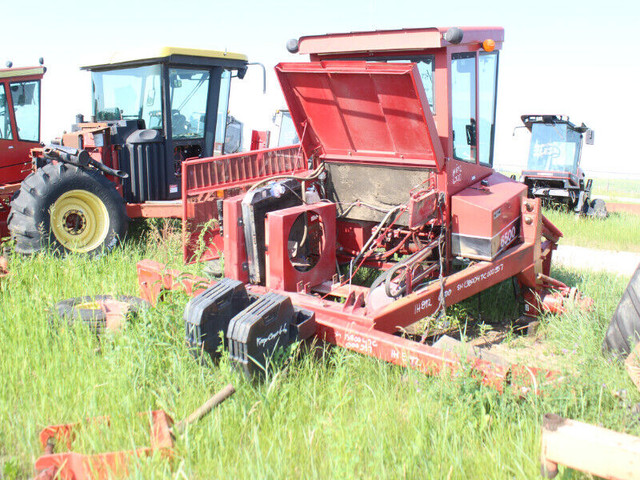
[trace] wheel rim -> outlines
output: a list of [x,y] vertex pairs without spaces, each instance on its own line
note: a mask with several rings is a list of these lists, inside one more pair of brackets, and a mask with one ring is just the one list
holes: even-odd
[[71,190],[61,195],[50,208],[50,222],[51,230],[59,244],[68,250],[80,253],[87,253],[99,247],[104,241],[107,235],[109,227],[109,216],[105,204],[94,194],[84,190]]

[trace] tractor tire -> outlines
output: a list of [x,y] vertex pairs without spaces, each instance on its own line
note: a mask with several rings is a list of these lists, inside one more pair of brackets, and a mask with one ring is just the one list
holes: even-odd
[[603,351],[609,351],[620,357],[626,357],[631,351],[640,339],[640,264],[631,279],[615,311],[604,338],[603,347]]
[[95,296],[86,296],[67,299],[57,302],[51,311],[53,319],[59,319],[65,321],[68,325],[72,325],[76,323],[81,323],[87,326],[97,333],[102,333],[106,327],[107,321],[106,313],[100,307],[99,303],[113,301],[125,303],[128,305],[127,316],[137,316],[142,310],[151,308],[151,305],[146,301],[138,297],[128,296],[97,295]]
[[599,219],[603,219],[607,218],[608,214],[606,207],[605,201],[601,199],[595,199],[590,202],[586,211],[587,216]]
[[115,185],[97,171],[83,169],[67,164],[48,164],[32,173],[24,180],[12,201],[8,224],[12,237],[16,240],[15,249],[20,254],[32,254],[49,247],[55,252],[63,254],[71,252],[92,255],[111,250],[126,234],[129,220],[126,213],[123,199],[115,189]]

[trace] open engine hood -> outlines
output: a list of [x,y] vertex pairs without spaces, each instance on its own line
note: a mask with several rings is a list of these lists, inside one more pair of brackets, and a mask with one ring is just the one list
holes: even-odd
[[298,134],[307,157],[315,154],[325,161],[364,163],[378,165],[434,168],[441,171],[444,161],[443,151],[417,68],[414,64],[369,63],[362,61],[325,61],[306,63],[282,63],[276,66],[276,72]]

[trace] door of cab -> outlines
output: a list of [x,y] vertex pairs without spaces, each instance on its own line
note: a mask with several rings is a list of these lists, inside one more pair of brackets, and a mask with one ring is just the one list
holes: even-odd
[[40,80],[12,80],[0,81],[0,184],[20,183],[30,172],[30,150],[39,146],[40,114]]

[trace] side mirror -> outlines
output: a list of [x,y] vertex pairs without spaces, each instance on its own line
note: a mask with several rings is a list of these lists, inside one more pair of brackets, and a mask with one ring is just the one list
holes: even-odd
[[592,129],[588,129],[585,133],[585,137],[586,144],[591,145],[595,144],[594,143],[594,132]]

